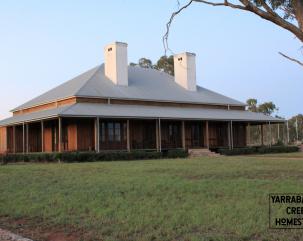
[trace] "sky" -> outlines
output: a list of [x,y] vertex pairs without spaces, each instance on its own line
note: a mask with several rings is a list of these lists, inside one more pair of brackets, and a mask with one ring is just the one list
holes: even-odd
[[[19,105],[103,62],[103,45],[116,41],[128,42],[128,62],[137,62],[139,58],[145,57],[155,61],[164,54],[162,39],[166,24],[172,12],[178,8],[177,0],[119,0],[111,1],[89,0],[54,0],[50,1],[30,0],[5,0],[1,2],[0,15],[0,119],[11,116],[10,110]],[[258,102],[273,101],[279,108],[278,115],[287,118],[302,112],[303,68],[278,55],[279,50],[294,57],[303,59],[300,42],[289,32],[252,14],[224,7],[213,7],[195,3],[179,15],[173,23],[168,43],[174,53],[187,51],[196,53],[197,75],[197,83],[201,86],[244,102],[249,98],[256,98]]]

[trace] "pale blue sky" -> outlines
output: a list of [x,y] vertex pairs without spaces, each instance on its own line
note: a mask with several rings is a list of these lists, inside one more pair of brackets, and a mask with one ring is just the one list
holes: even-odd
[[[103,45],[116,40],[127,42],[129,46],[128,50],[129,62],[135,62],[142,56],[155,60],[163,54],[162,37],[165,30],[165,25],[172,11],[177,8],[176,0],[134,0],[130,1],[122,0],[109,1],[91,0],[54,0],[50,1],[28,0],[5,0],[1,2],[0,15],[0,81],[1,85],[0,108],[0,119],[10,115],[9,110],[63,82],[103,62]],[[293,37],[290,33],[260,19],[254,15],[226,8],[216,8],[195,3],[174,21],[171,31],[170,40],[170,47],[175,52],[191,51],[197,54],[197,72],[198,84],[202,86],[242,101],[252,97],[257,98],[260,102],[267,101],[272,101],[280,107],[279,115],[288,117],[302,112],[303,68],[286,60],[278,55],[278,51],[282,51],[295,57],[302,58],[300,51],[300,42]]]

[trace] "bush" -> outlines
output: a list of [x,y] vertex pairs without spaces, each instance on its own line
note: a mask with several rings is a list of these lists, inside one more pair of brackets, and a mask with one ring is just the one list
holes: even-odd
[[297,152],[299,151],[299,147],[297,146],[273,146],[271,147],[262,146],[258,147],[251,147],[235,148],[231,150],[230,149],[222,148],[217,150],[217,152],[223,155],[239,155],[254,154],[258,154],[277,153],[284,153]]
[[52,153],[41,153],[19,154],[8,154],[0,156],[0,162],[4,164],[18,162],[63,162],[67,163],[82,162],[109,161],[126,160],[132,160],[155,159],[159,159],[164,157],[173,158],[183,157],[187,157],[187,152],[183,150],[171,150],[164,154],[164,153],[153,151],[138,151],[140,150],[128,152],[124,151],[104,151],[99,153],[93,152],[74,152]]
[[170,158],[184,158],[188,157],[188,151],[186,151],[182,149],[177,149],[175,150],[169,150],[164,154],[166,154],[165,157]]

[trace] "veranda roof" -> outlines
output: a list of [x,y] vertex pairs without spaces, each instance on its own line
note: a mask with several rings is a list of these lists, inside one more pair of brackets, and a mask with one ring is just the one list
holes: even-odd
[[154,119],[158,118],[165,119],[200,120],[234,121],[257,122],[263,122],[282,123],[284,120],[265,115],[260,113],[256,113],[247,111],[235,110],[213,109],[176,107],[158,106],[128,105],[107,104],[91,103],[77,103],[70,105],[61,107],[54,109],[47,110],[14,116],[0,121],[0,126],[4,126],[23,123],[24,122],[29,122],[57,117],[83,117],[118,118],[145,118]]

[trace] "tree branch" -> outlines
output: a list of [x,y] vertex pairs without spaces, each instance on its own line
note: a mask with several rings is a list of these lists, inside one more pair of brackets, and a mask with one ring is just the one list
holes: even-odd
[[229,0],[224,0],[224,2],[217,3],[211,2],[213,1],[197,0],[193,0],[193,1],[206,4],[213,6],[227,6],[233,8],[251,12],[266,20],[267,20],[291,32],[299,39],[303,42],[303,33],[300,28],[293,24],[287,21],[281,17],[276,13],[266,4],[264,0],[260,0],[263,7],[266,11],[263,10],[259,8],[253,4],[248,0],[238,0],[243,4],[241,5],[233,4],[228,1]]
[[[172,52],[169,47],[168,44],[168,40],[170,28],[172,23],[175,16],[177,15],[192,4],[193,0],[190,0],[187,4],[180,8],[179,9],[178,11],[173,12],[169,20],[166,25],[166,32],[163,37],[162,39],[163,45],[165,52],[165,57],[168,49],[171,53]],[[180,4],[178,0],[178,5]]]
[[[303,43],[303,31],[296,25],[289,22],[284,19],[278,14],[267,4],[265,0],[259,0],[262,7],[261,9],[250,1],[252,0],[238,0],[242,5],[232,3],[227,0],[225,0],[222,2],[216,2],[204,0],[190,0],[187,4],[182,7],[177,11],[173,12],[169,20],[166,25],[166,32],[162,39],[166,56],[167,50],[172,52],[169,48],[168,43],[168,39],[171,25],[176,15],[177,15],[192,4],[194,2],[202,3],[213,6],[226,6],[231,8],[238,9],[245,11],[251,12],[266,20],[271,22],[289,31],[295,35]],[[296,59],[290,57],[282,53],[278,53],[289,60],[297,63],[303,67],[303,63]],[[177,0],[178,6],[180,6],[179,0]],[[296,17],[300,27],[300,21]],[[297,3],[302,0],[297,0]]]
[[274,11],[264,0],[260,0],[260,2],[263,8],[269,13],[274,16],[280,16],[278,14],[274,12]]
[[233,8],[244,10],[245,10],[245,7],[241,5],[233,4],[229,2],[227,1],[229,0],[224,0],[224,2],[220,3],[216,3],[208,1],[202,0],[193,0],[193,1],[206,4],[213,6],[227,6]]
[[303,62],[302,62],[298,60],[288,56],[280,52],[278,53],[285,58],[298,64],[302,66],[303,66]]

